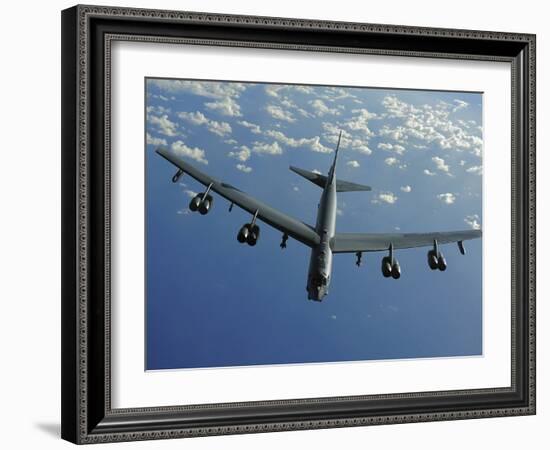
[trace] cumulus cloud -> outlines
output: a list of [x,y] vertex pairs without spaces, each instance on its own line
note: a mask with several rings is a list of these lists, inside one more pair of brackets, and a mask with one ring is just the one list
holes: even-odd
[[246,85],[242,83],[234,83],[207,81],[182,80],[166,79],[148,79],[148,85],[156,86],[156,87],[166,92],[177,93],[184,92],[206,97],[219,99],[228,96],[237,97],[246,90]]
[[388,151],[392,151],[398,154],[398,155],[402,155],[405,151],[405,147],[401,145],[397,144],[385,143],[379,143],[377,148]]
[[243,164],[237,164],[236,167],[239,170],[245,173],[250,173],[252,170],[252,168]]
[[282,149],[278,143],[276,142],[271,143],[273,144],[269,144],[262,142],[257,142],[257,141],[253,143],[253,147],[252,150],[257,153],[267,154],[272,155],[278,155],[282,154]]
[[437,175],[433,172],[432,172],[428,169],[424,169],[423,173],[426,175],[431,176]]
[[326,114],[333,115],[339,115],[340,111],[336,108],[331,108],[327,106],[323,100],[319,99],[316,99],[309,102],[309,103],[312,107],[315,113],[318,117],[322,116]]
[[400,189],[401,191],[406,193],[410,193],[412,190],[411,186],[407,185],[405,186],[401,186]]
[[372,150],[368,147],[369,136],[362,135],[358,137],[342,128],[346,124],[340,124],[336,125],[330,122],[324,122],[322,125],[324,131],[323,136],[324,140],[336,146],[341,131],[340,148],[344,149],[349,148],[360,153],[367,155],[372,154]]
[[344,122],[343,125],[349,129],[354,131],[358,131],[369,137],[375,135],[369,128],[368,124],[371,119],[376,117],[376,114],[371,113],[366,109],[356,109],[351,111],[355,114],[351,119]]
[[[241,116],[240,107],[237,100],[246,89],[246,85],[242,83],[235,83],[204,81],[181,80],[159,79],[154,79],[148,80],[148,86],[154,86],[162,91],[174,94],[183,93],[189,93],[198,96],[212,99],[213,101],[205,103],[205,107],[209,109],[218,111],[220,114],[228,116]],[[175,100],[174,95],[170,99]]]
[[[394,96],[386,96],[382,102],[386,110],[385,114],[386,118],[396,119],[398,123],[392,127],[385,125],[379,130],[379,135],[389,137],[401,144],[412,140],[415,145],[436,144],[442,149],[453,149],[458,151],[467,150],[477,156],[481,156],[482,142],[477,126],[472,125],[464,126],[457,120],[453,119],[452,114],[458,110],[467,107],[467,103],[458,100],[453,104],[441,101],[434,105],[427,104],[416,106],[405,102]],[[476,132],[470,132],[471,127]]]
[[211,119],[207,118],[204,114],[199,111],[193,112],[182,112],[178,113],[178,117],[191,123],[198,126],[206,126],[209,131],[219,136],[224,136],[231,133],[232,129],[229,123],[225,122],[221,122]]
[[205,103],[205,107],[209,109],[218,111],[222,115],[235,117],[242,116],[240,106],[233,98],[229,97],[225,97],[221,99],[214,102],[209,102]]
[[266,111],[274,118],[280,120],[286,121],[291,123],[296,121],[296,119],[295,119],[290,111],[285,110],[279,106],[271,104],[266,107]]
[[468,107],[469,105],[469,103],[458,99],[454,99],[453,102],[454,102],[456,106],[454,106],[453,111],[454,112],[456,112],[462,109],[464,109]]
[[481,229],[481,225],[479,221],[479,216],[476,214],[472,214],[474,215],[469,215],[465,217],[464,222],[473,229],[477,230]]
[[389,157],[384,160],[384,161],[387,165],[391,166],[395,165],[399,163],[399,160],[397,158],[393,157]]
[[346,163],[346,165],[353,168],[357,168],[361,166],[360,165],[359,162],[355,160],[351,160]]
[[153,126],[157,127],[158,131],[163,135],[172,137],[177,135],[177,125],[169,119],[167,114],[163,114],[162,116],[156,116],[149,113],[147,117],[149,123]]
[[167,145],[167,143],[166,139],[152,136],[147,132],[146,136],[146,140],[147,144],[154,145],[154,146]]
[[238,123],[243,126],[247,128],[254,134],[261,134],[262,132],[260,126],[256,125],[256,124],[245,121],[239,121]]
[[452,204],[455,202],[456,198],[455,194],[451,193],[444,193],[436,195],[438,196],[436,197],[445,204]]
[[332,102],[339,100],[348,99],[356,99],[357,97],[351,93],[353,91],[348,88],[332,87],[328,87],[323,90],[320,96],[323,100],[327,101]]
[[174,142],[171,147],[173,151],[177,153],[181,156],[184,156],[203,164],[208,164],[205,151],[197,147],[192,148],[188,146],[180,140]]
[[391,192],[381,192],[378,196],[379,200],[389,204],[393,204],[397,201],[398,197],[396,195]]
[[473,166],[466,169],[466,172],[475,174],[480,175],[482,175],[482,167],[481,165],[479,166]]
[[284,145],[295,148],[300,147],[306,147],[311,149],[312,151],[324,153],[328,153],[332,152],[332,149],[325,146],[320,142],[320,137],[316,136],[309,138],[298,138],[298,139],[287,136],[282,132],[278,130],[268,130],[263,133],[266,136],[273,138]]
[[197,192],[187,189],[185,189],[184,192],[188,197],[192,198],[196,196],[197,194]]
[[432,160],[435,164],[437,169],[444,172],[449,173],[450,168],[449,167],[445,162],[444,159],[436,156],[431,158],[433,159]]
[[228,153],[228,156],[231,157],[238,159],[238,160],[243,162],[247,161],[250,157],[251,155],[251,151],[248,147],[244,145],[240,147],[238,151],[233,151]]

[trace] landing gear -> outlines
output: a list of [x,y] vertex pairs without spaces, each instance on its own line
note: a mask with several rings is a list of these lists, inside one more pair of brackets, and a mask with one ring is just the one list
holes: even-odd
[[287,244],[286,244],[289,237],[287,233],[284,233],[282,237],[282,240],[280,246],[281,249],[285,249],[287,246]]
[[355,263],[357,267],[360,267],[362,263],[362,252],[356,252],[356,263]]

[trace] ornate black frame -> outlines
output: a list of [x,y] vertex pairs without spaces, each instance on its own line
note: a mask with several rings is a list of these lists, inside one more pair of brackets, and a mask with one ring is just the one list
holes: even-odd
[[[90,6],[76,6],[62,12],[62,437],[75,443],[90,443],[319,428],[535,414],[535,35],[321,21]],[[208,405],[194,405],[131,409],[112,409],[110,399],[110,84],[110,43],[114,40],[139,40],[163,43],[183,42],[206,45],[219,45],[461,59],[508,61],[512,68],[512,212],[512,386],[504,388],[347,397],[338,397]]]

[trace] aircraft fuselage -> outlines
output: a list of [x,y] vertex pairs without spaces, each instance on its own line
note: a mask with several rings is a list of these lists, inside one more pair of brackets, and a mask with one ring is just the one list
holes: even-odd
[[334,237],[336,226],[337,198],[336,188],[335,165],[333,165],[319,203],[316,224],[316,231],[320,238],[320,243],[316,246],[312,248],[308,272],[307,285],[308,299],[317,301],[321,301],[325,295],[327,295],[330,282],[333,256],[329,241]]

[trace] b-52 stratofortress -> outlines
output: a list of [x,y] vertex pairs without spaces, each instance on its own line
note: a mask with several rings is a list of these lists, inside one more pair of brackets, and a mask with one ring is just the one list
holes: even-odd
[[260,228],[257,222],[261,221],[283,233],[280,247],[284,249],[289,236],[311,248],[311,253],[307,281],[308,300],[321,301],[328,293],[331,277],[333,255],[339,253],[355,253],[357,266],[361,265],[362,252],[388,252],[381,260],[381,272],[387,278],[400,279],[401,269],[394,250],[418,247],[432,247],[427,254],[429,269],[444,271],[448,267],[440,248],[440,244],[457,243],[461,254],[465,253],[463,241],[481,237],[481,230],[467,230],[444,232],[412,233],[336,233],[337,192],[370,191],[372,187],[341,180],[336,178],[336,167],[342,132],[340,132],[333,162],[326,176],[291,166],[290,169],[323,189],[318,207],[316,226],[311,226],[255,199],[246,193],[228,184],[211,177],[200,171],[171,150],[161,147],[155,151],[179,169],[171,179],[175,184],[185,172],[207,188],[192,198],[189,205],[190,210],[205,215],[209,212],[213,204],[212,192],[219,194],[230,202],[229,210],[237,205],[252,215],[250,222],[243,225],[237,235],[238,242],[252,246],[256,245],[260,235]]

